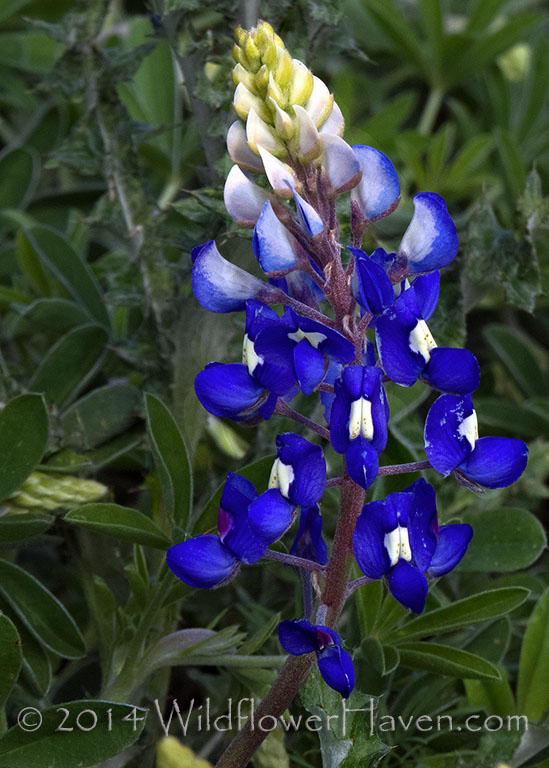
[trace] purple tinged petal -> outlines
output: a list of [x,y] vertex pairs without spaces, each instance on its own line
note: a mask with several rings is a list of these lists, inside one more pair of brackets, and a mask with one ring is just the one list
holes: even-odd
[[351,189],[359,183],[362,176],[362,170],[358,159],[351,146],[338,136],[331,134],[324,134],[322,138],[322,167],[325,171],[333,191],[338,194]]
[[252,181],[236,164],[228,174],[224,188],[224,201],[226,209],[234,221],[246,227],[252,228],[255,224],[265,203],[270,197],[268,193]]
[[444,475],[448,475],[455,469],[462,464],[471,453],[473,448],[466,435],[463,425],[466,419],[473,415],[473,407],[471,397],[467,395],[462,397],[447,394],[438,398],[432,406],[427,415],[425,426],[425,450],[427,457],[434,469]]
[[351,441],[346,451],[345,456],[347,470],[352,480],[366,490],[371,486],[377,477],[379,470],[379,457],[377,451],[370,442],[361,436]]
[[412,286],[416,299],[419,312],[422,319],[427,320],[431,317],[435,310],[439,298],[440,280],[440,274],[437,270],[432,273],[418,276],[413,282]]
[[218,536],[211,534],[194,537],[171,547],[167,550],[166,559],[167,565],[174,574],[185,583],[192,587],[199,588],[210,588],[225,581],[231,574],[237,563],[236,559],[230,550],[221,541]]
[[429,383],[434,388],[444,392],[458,395],[469,394],[476,390],[480,383],[480,367],[476,358],[470,351],[465,349],[436,347],[430,351],[430,358],[424,369],[423,376]]
[[290,554],[314,561],[324,565],[328,562],[326,544],[322,536],[322,518],[317,505],[301,509],[300,519],[298,532],[290,550]]
[[251,417],[254,412],[253,408],[265,390],[264,386],[248,374],[247,366],[240,364],[224,364],[215,362],[207,365],[205,369],[198,374],[195,380],[195,388],[196,394],[204,408],[214,415],[239,420]]
[[277,217],[270,202],[268,200],[264,206],[254,229],[252,242],[254,253],[263,271],[268,273],[293,269],[297,266],[296,249],[296,241]]
[[292,655],[301,655],[312,652],[317,650],[317,636],[316,627],[305,619],[283,620],[278,627],[278,635],[281,646],[288,653]]
[[404,560],[400,559],[396,565],[392,568],[388,575],[388,582],[391,592],[397,601],[414,612],[418,614],[423,611],[428,591],[428,584],[424,575],[414,566]]
[[415,211],[410,224],[404,235],[398,250],[398,258],[408,266],[409,273],[431,272],[447,265],[455,258],[458,250],[458,240],[455,226],[448,212],[445,201],[436,193],[424,192],[414,196]]
[[339,645],[327,646],[317,654],[317,660],[320,673],[324,681],[327,685],[341,694],[343,698],[348,698],[355,685],[355,674],[352,660],[349,654]]
[[491,489],[507,487],[516,481],[521,475],[526,467],[528,456],[528,447],[523,441],[513,438],[491,437],[484,437],[477,440],[474,449],[466,459],[460,463],[459,468],[466,476],[483,486]]
[[397,174],[390,160],[381,151],[366,145],[353,145],[353,149],[358,160],[362,171],[362,179],[358,185],[351,193],[351,200],[357,203],[365,220],[375,220],[391,213],[397,205],[400,197],[400,187]]
[[257,498],[258,494],[253,484],[245,478],[237,474],[229,472],[223,490],[219,509],[218,528],[221,539],[224,543],[227,533],[247,521],[248,508],[250,503]]
[[278,539],[287,529],[291,525],[293,506],[283,497],[278,489],[270,489],[262,494],[250,504],[248,511],[248,523],[253,534],[265,544],[264,549]]
[[385,534],[396,527],[397,521],[392,510],[386,508],[385,502],[379,501],[373,501],[364,506],[358,518],[353,535],[353,549],[357,563],[364,575],[372,579],[378,579],[385,575],[390,569],[390,560],[384,544]]
[[248,299],[254,298],[267,287],[262,281],[224,259],[219,252],[213,240],[193,249],[191,254],[193,263],[191,280],[193,292],[200,305],[211,312],[222,313],[244,310]]
[[325,360],[324,356],[319,350],[314,348],[306,339],[302,339],[294,348],[294,365],[297,379],[302,390],[305,395],[310,395],[315,389],[324,377],[325,371]]
[[355,257],[355,271],[358,277],[358,301],[362,307],[371,313],[376,315],[380,314],[394,302],[394,293],[393,286],[383,267],[378,264],[370,258],[361,249],[350,247],[348,249]]
[[443,576],[452,570],[461,560],[465,554],[472,538],[473,534],[473,528],[468,524],[454,524],[440,527],[437,545],[433,558],[429,567],[429,573],[435,576]]

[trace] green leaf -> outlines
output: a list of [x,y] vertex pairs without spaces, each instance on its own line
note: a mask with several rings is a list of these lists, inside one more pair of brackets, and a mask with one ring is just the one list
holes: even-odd
[[33,576],[21,567],[9,562],[0,560],[0,593],[5,600],[36,639],[47,648],[62,657],[69,658],[80,658],[85,655],[85,646],[83,638],[74,620],[56,597]]
[[15,542],[29,538],[45,532],[54,522],[55,518],[49,515],[32,512],[26,512],[24,513],[8,513],[0,518],[0,542]]
[[145,394],[145,402],[148,433],[156,467],[158,472],[165,511],[176,525],[184,528],[190,525],[192,512],[193,488],[192,466],[185,442],[180,430],[169,410],[159,398],[151,394]]
[[[271,455],[262,458],[238,470],[238,473],[250,481],[259,489],[267,486],[268,480],[273,463],[277,455]],[[225,482],[223,481],[206,505],[200,514],[193,526],[192,533],[196,535],[216,526],[219,506]]]
[[394,44],[402,58],[406,58],[416,66],[425,76],[429,77],[429,69],[424,58],[422,45],[415,35],[413,29],[393,2],[385,2],[381,0],[367,0],[365,5],[383,31]]
[[42,397],[36,394],[24,394],[15,398],[8,403],[0,413],[0,434],[2,438],[0,442],[0,500],[4,499],[17,489],[30,474],[41,459],[46,447],[48,436],[48,417]]
[[[361,637],[369,637],[372,633],[383,599],[384,589],[382,580],[377,580],[369,583],[354,591],[357,608]],[[355,562],[354,567],[354,575],[359,578],[362,574]]]
[[58,340],[49,350],[31,379],[30,386],[34,390],[43,392],[46,397],[60,407],[74,399],[96,374],[101,366],[107,351],[108,334],[104,327],[96,324],[88,324],[74,328]]
[[23,659],[23,663],[21,676],[34,694],[41,698],[46,695],[50,688],[52,680],[52,672],[50,659],[46,651],[30,633],[23,624],[19,624],[18,629],[22,641]]
[[92,272],[67,239],[59,232],[51,228],[43,226],[36,226],[27,230],[23,235],[30,247],[40,259],[42,263],[66,289],[76,302],[86,309],[91,318],[107,328],[110,326],[108,314],[97,282]]
[[64,520],[72,524],[80,526],[117,539],[167,550],[171,542],[156,524],[145,515],[137,510],[109,503],[92,503],[76,508],[65,515]]
[[514,714],[516,710],[514,697],[508,680],[505,668],[500,664],[498,668],[502,677],[500,681],[492,680],[465,680],[464,683],[469,706],[476,708],[482,708],[489,715],[496,715],[503,717]]
[[70,300],[58,298],[40,298],[24,308],[20,315],[14,323],[11,333],[15,336],[24,334],[37,333],[59,334],[68,331],[76,326],[89,322],[89,314],[77,304]]
[[449,632],[460,627],[467,626],[501,616],[507,613],[523,603],[529,595],[529,591],[520,587],[510,587],[482,592],[455,602],[447,606],[430,611],[408,621],[406,625],[386,638],[387,642],[398,643],[400,648],[400,640],[412,637],[422,637],[444,632]]
[[28,733],[17,725],[11,728],[0,741],[0,767],[5,768],[29,768],[33,766],[49,766],[57,768],[77,768],[95,765],[119,754],[138,739],[145,725],[147,710],[126,704],[90,699],[56,705],[41,712],[42,723],[38,729]]
[[493,351],[501,361],[511,376],[526,396],[547,396],[547,379],[538,362],[533,350],[533,344],[527,335],[517,329],[505,325],[491,324],[485,327],[483,331],[484,337]]
[[62,426],[65,431],[65,446],[81,450],[88,450],[96,447],[124,432],[136,421],[142,401],[142,395],[140,391],[133,387],[123,385],[99,387],[87,394],[66,409],[61,419]]
[[515,508],[498,508],[463,514],[463,521],[472,525],[474,530],[473,540],[458,568],[463,571],[488,571],[507,572],[527,568],[537,560],[546,547],[547,539],[543,525],[532,513],[525,509]]
[[422,22],[429,41],[430,46],[433,52],[432,63],[437,70],[439,70],[443,52],[444,35],[441,5],[441,0],[420,0],[420,4],[422,17]]
[[464,679],[500,679],[499,671],[493,664],[471,653],[448,646],[425,642],[410,642],[399,645],[400,661],[401,665],[407,667],[415,669],[422,669],[435,674],[456,677]]
[[517,689],[518,713],[527,715],[533,721],[540,719],[549,706],[549,688],[547,681],[549,674],[549,588],[541,597],[535,607],[528,622],[521,649]]
[[22,655],[21,640],[14,624],[8,617],[0,612],[0,710],[4,707],[13,687],[17,681],[22,665]]
[[486,28],[497,14],[499,10],[506,0],[476,0],[475,5],[471,13],[467,22],[467,30],[474,34],[478,34],[482,30]]
[[6,208],[23,209],[31,200],[38,181],[40,170],[39,157],[37,153],[26,148],[18,148],[0,153],[0,195],[1,207]]
[[21,32],[5,32],[0,35],[0,64],[10,67],[14,67],[25,72],[38,73],[48,73],[63,50],[63,46],[43,33],[34,31],[28,32]]

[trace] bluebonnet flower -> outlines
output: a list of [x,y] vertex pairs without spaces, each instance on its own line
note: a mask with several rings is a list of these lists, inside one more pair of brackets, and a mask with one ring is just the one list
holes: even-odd
[[522,441],[514,438],[490,437],[479,438],[477,416],[470,396],[460,397],[449,395],[442,395],[434,403],[428,413],[425,425],[425,452],[432,466],[439,472],[445,476],[456,470],[462,472],[466,477],[483,486],[491,489],[509,486],[518,479],[526,467],[528,455],[528,446]]
[[359,163],[362,174],[361,182],[351,191],[351,200],[364,223],[372,223],[390,214],[397,206],[400,199],[400,187],[397,174],[390,160],[381,151],[366,145],[353,145],[353,150]]
[[354,687],[355,679],[354,669],[351,657],[341,646],[342,641],[340,635],[331,628],[321,625],[313,625],[305,619],[284,620],[279,624],[278,633],[280,642],[284,650],[290,654],[297,656],[315,652],[320,673],[327,685],[340,693],[344,698],[348,698]]
[[331,407],[330,424],[330,433],[332,445],[335,451],[345,455],[347,469],[352,479],[366,489],[371,485],[377,476],[379,468],[378,454],[384,450],[387,440],[387,426],[389,411],[382,382],[383,373],[380,368],[372,366],[350,366],[343,370],[340,377],[334,384],[335,397]]
[[322,536],[322,518],[317,504],[313,506],[302,508],[300,515],[300,519],[298,532],[290,550],[290,554],[316,562],[324,566],[328,561],[326,544]]
[[355,260],[355,269],[353,275],[353,290],[356,299],[362,308],[373,315],[380,315],[393,304],[395,297],[393,285],[387,274],[388,267],[392,262],[392,258],[381,248],[377,249],[369,256],[359,248],[348,247]]
[[[174,574],[188,585],[198,588],[209,588],[220,585],[228,580],[240,563],[253,564],[261,558],[268,547],[291,523],[292,505],[277,492],[268,491],[260,497],[251,482],[236,474],[228,473],[219,508],[218,521],[219,535],[209,534],[200,535],[173,546],[167,551],[167,564]],[[263,515],[263,525],[259,525],[258,505]],[[253,528],[250,522],[250,512],[255,512]]]
[[358,518],[353,537],[353,548],[358,565],[364,574],[371,579],[386,577],[393,596],[402,604],[416,613],[422,613],[428,590],[426,575],[439,576],[446,574],[456,566],[464,555],[472,537],[472,528],[467,524],[455,524],[438,527],[435,492],[433,487],[423,479],[418,479],[403,492],[390,494],[382,501],[372,501],[364,506]]
[[287,308],[277,323],[271,324],[260,331],[255,341],[255,352],[263,359],[293,372],[294,377],[305,394],[310,395],[327,374],[328,359],[344,364],[352,362],[355,356],[354,345],[340,333],[320,323],[297,314],[293,309]]
[[386,373],[393,382],[406,387],[412,386],[419,377],[437,390],[458,394],[468,394],[478,387],[480,379],[480,369],[475,357],[469,350],[438,347],[425,321],[432,315],[438,299],[439,277],[436,273],[417,277],[411,286],[402,291],[400,295],[376,320],[375,326],[377,347],[381,363]]

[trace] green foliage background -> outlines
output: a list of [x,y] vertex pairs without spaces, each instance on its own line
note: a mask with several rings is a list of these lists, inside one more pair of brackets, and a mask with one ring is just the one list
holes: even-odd
[[[231,117],[232,29],[266,17],[293,52],[328,83],[345,115],[347,142],[372,144],[388,154],[399,172],[403,194],[398,210],[369,233],[365,248],[396,245],[412,214],[411,196],[424,189],[444,195],[461,237],[459,257],[444,274],[439,308],[431,326],[439,344],[467,345],[480,359],[483,376],[475,401],[483,433],[521,437],[531,444],[528,471],[513,488],[477,496],[434,473],[442,521],[467,520],[475,529],[475,544],[459,569],[432,590],[423,629],[375,585],[359,591],[342,618],[341,633],[356,659],[359,691],[377,698],[378,715],[528,714],[534,722],[528,734],[396,732],[371,737],[357,717],[350,739],[306,733],[269,737],[255,765],[361,768],[377,763],[427,767],[548,765],[549,562],[545,550],[549,445],[549,235],[549,13],[543,0],[308,0],[273,2],[92,0],[0,0],[0,299],[1,325],[0,434],[0,732],[0,766],[170,766],[169,758],[155,749],[163,733],[151,703],[210,699],[221,714],[229,697],[263,695],[283,657],[272,634],[278,620],[302,613],[294,572],[270,564],[248,568],[231,588],[199,595],[175,580],[162,564],[167,546],[215,525],[217,490],[227,471],[241,469],[260,486],[266,482],[275,433],[292,426],[278,420],[253,431],[207,416],[194,396],[193,378],[208,360],[237,360],[243,320],[207,314],[190,292],[190,248],[212,237],[233,261],[257,273],[248,232],[237,229],[224,211],[221,188],[230,165],[223,142]],[[391,386],[391,437],[382,464],[423,459],[422,425],[429,393]],[[32,740],[15,726],[16,713],[26,705],[45,710],[66,701],[74,719],[84,700],[90,700],[102,724],[89,733],[54,734],[55,708]],[[313,676],[298,707],[329,712],[339,705]],[[183,742],[213,760],[222,746],[191,727]],[[333,491],[322,507],[328,536],[333,529],[338,495]],[[405,487],[410,477],[376,482],[377,496]],[[115,728],[107,731],[104,699],[115,702]],[[340,459],[326,454],[333,474]]]

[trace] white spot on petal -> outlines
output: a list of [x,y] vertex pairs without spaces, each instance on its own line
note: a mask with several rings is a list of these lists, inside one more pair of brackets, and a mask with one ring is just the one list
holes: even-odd
[[477,415],[474,409],[471,414],[463,420],[459,427],[458,431],[460,436],[465,437],[471,446],[471,450],[475,448],[476,441],[479,436]]
[[417,323],[410,333],[409,338],[409,347],[412,352],[421,354],[423,357],[426,363],[430,361],[430,351],[438,346],[437,345],[425,321],[419,319]]

